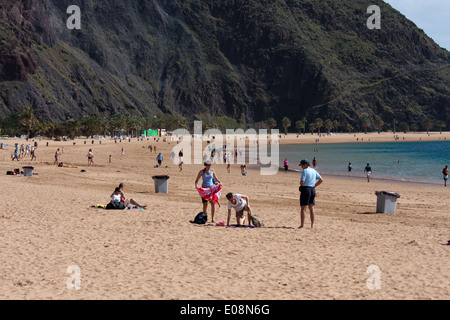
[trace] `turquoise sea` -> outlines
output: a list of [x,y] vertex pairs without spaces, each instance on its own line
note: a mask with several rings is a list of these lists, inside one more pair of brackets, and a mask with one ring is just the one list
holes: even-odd
[[[352,143],[289,145],[280,145],[280,166],[282,166],[285,158],[289,160],[289,169],[302,171],[298,165],[301,159],[307,158],[311,163],[314,157],[318,160],[316,169],[322,174],[326,174],[350,177],[365,177],[364,168],[368,162],[372,168],[373,178],[437,185],[443,185],[442,170],[446,164],[450,166],[450,141],[420,142],[399,142],[367,143]],[[350,161],[352,165],[352,171],[348,172],[347,168]],[[316,147],[318,151],[314,151]]]

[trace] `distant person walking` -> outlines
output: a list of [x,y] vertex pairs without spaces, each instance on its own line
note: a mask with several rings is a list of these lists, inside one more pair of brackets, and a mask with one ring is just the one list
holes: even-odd
[[161,167],[162,165],[163,157],[161,153],[159,153],[156,159],[157,161],[157,167]]
[[314,168],[310,168],[310,164],[308,160],[304,159],[299,164],[303,170],[301,177],[299,191],[301,192],[300,196],[301,216],[301,224],[299,228],[303,228],[304,226],[306,210],[307,206],[309,208],[311,224],[311,228],[313,228],[314,224],[315,209],[314,211],[316,192],[316,187],[323,183],[323,179],[318,172]]
[[364,170],[364,173],[365,171],[367,177],[367,181],[370,182],[370,179],[372,175],[372,169],[370,165],[369,164],[368,162]]
[[351,172],[352,170],[352,165],[349,161],[348,168],[348,172]]
[[14,161],[16,159],[18,162],[19,160],[19,150],[17,146],[16,147],[14,151],[14,153],[12,157],[12,161]]
[[313,168],[316,168],[317,164],[317,161],[315,157],[314,157],[312,161],[312,164]]
[[34,161],[38,160],[37,159],[36,154],[36,147],[32,146],[31,149],[31,161],[35,160]]
[[54,164],[58,165],[60,152],[60,149],[58,148],[55,153],[54,157],[55,159]]
[[88,159],[88,166],[91,166],[89,165],[94,164],[93,159],[94,156],[93,155],[92,149],[89,149],[89,151],[87,155],[86,155]]
[[442,172],[443,174],[444,184],[445,188],[447,186],[447,182],[449,174],[449,170],[448,166],[445,166],[445,167]]
[[286,173],[288,171],[289,163],[287,158],[285,158],[284,163],[284,167]]

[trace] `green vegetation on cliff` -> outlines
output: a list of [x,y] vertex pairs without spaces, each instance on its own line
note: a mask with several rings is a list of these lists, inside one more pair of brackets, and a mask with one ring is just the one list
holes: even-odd
[[[70,118],[81,119],[87,115],[105,118],[121,113],[151,117],[156,113],[170,114],[180,121],[204,119],[219,126],[237,126],[261,123],[272,117],[283,131],[283,118],[287,117],[294,124],[305,117],[309,124],[319,118],[338,123],[342,130],[348,127],[363,129],[368,124],[371,128],[390,127],[394,118],[400,123],[417,124],[428,118],[450,123],[450,55],[405,17],[380,0],[370,1],[382,9],[381,30],[370,30],[366,27],[368,2],[364,0],[240,0],[226,1],[204,0],[141,1],[21,0],[0,0],[0,115],[7,116],[13,112],[21,112],[26,105],[31,105],[40,120],[64,121]],[[65,11],[69,5],[80,5],[82,16],[82,30],[68,30],[65,25],[68,16]],[[292,125],[285,130],[296,131]]]

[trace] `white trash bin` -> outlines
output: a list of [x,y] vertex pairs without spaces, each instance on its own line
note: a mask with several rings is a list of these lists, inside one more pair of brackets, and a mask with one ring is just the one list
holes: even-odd
[[376,191],[375,193],[377,196],[377,206],[376,213],[378,213],[395,214],[396,206],[397,199],[401,197],[398,193],[385,191]]
[[160,175],[158,176],[154,176],[152,177],[155,182],[155,193],[168,193],[168,182],[169,176],[165,175]]
[[28,176],[33,176],[33,171],[34,167],[30,166],[25,166],[23,167],[22,167],[24,171],[24,176],[30,177]]

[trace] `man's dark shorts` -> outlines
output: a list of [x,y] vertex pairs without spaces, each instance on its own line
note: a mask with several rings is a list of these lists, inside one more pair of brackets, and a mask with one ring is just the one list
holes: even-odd
[[310,187],[302,186],[300,189],[301,192],[300,197],[300,206],[307,206],[311,204],[315,205],[315,201],[316,191],[314,187]]

